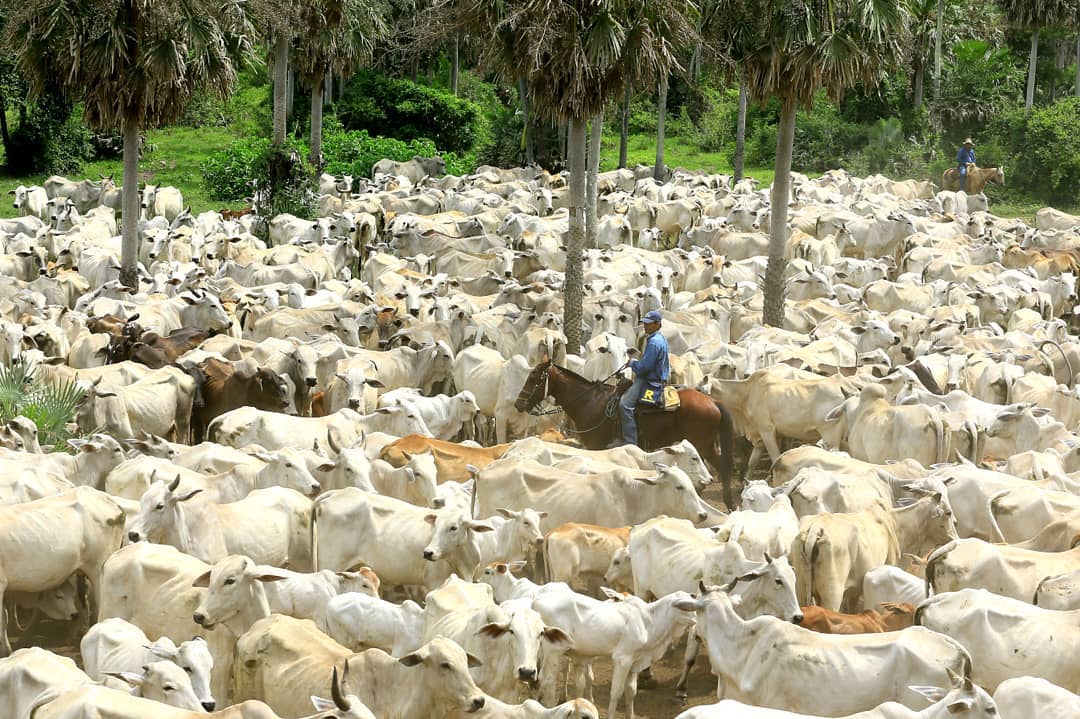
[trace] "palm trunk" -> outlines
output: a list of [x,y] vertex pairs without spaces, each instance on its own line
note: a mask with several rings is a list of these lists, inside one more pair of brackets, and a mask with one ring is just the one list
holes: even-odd
[[334,82],[333,71],[327,71],[325,78],[325,89],[322,95],[322,104],[325,106],[331,104],[333,100]]
[[935,33],[934,62],[933,92],[935,102],[940,98],[940,91],[942,68],[942,57],[943,31],[945,7],[945,0],[938,0]]
[[748,89],[744,78],[740,83],[737,120],[736,139],[736,146],[733,161],[734,179],[736,183],[743,179],[745,160],[745,141],[746,119],[748,99]]
[[1076,97],[1080,97],[1080,34],[1078,34],[1076,38],[1076,50],[1075,54],[1076,64],[1076,71],[1074,93]]
[[924,86],[925,64],[925,60],[921,58],[916,60],[914,81],[913,82],[913,100],[916,113],[920,110],[922,106],[924,97]]
[[1029,57],[1027,84],[1025,98],[1025,109],[1028,113],[1032,110],[1034,99],[1039,39],[1040,32],[1038,27],[1034,27],[1032,32],[1031,47]]
[[458,96],[459,70],[459,64],[460,60],[459,51],[459,37],[455,35],[451,56],[450,79],[451,92],[454,96]]
[[323,107],[323,82],[321,78],[314,82],[311,92],[310,159],[317,172],[321,172],[323,165],[322,153]]
[[632,95],[632,90],[630,84],[628,83],[624,94],[621,111],[620,138],[619,160],[618,167],[621,169],[627,167],[628,157],[628,131],[630,108],[630,103]]
[[288,62],[289,40],[284,34],[279,33],[275,41],[273,74],[274,80],[273,103],[273,144],[279,146],[284,145],[286,132],[286,109],[288,74]]
[[296,81],[295,72],[291,64],[288,69],[287,95],[286,100],[286,114],[287,120],[294,118],[294,112],[296,88]]
[[534,147],[533,126],[532,118],[530,116],[526,81],[524,77],[518,78],[518,89],[522,112],[523,124],[523,139],[525,162],[528,165],[534,163],[535,159]]
[[10,157],[11,153],[11,141],[6,114],[6,96],[4,95],[2,87],[0,87],[0,140],[5,151],[5,157]]
[[665,132],[668,86],[668,79],[665,75],[660,82],[658,97],[658,120],[656,154],[654,169],[654,180],[663,181],[666,175],[664,142],[665,142]]
[[790,197],[790,175],[797,105],[795,98],[789,97],[783,100],[778,131],[775,172],[771,201],[770,236],[769,254],[764,291],[763,321],[767,325],[782,327],[784,320],[784,302],[788,204]]
[[593,118],[588,149],[588,164],[586,184],[586,233],[585,246],[592,248],[596,247],[597,223],[598,179],[603,123],[603,111]]
[[567,339],[567,352],[576,354],[580,353],[582,334],[583,273],[582,259],[585,236],[586,173],[586,121],[582,118],[575,118],[570,123],[568,134],[568,154],[567,158],[569,173],[569,228],[567,244],[565,279],[564,331]]
[[140,212],[139,195],[138,154],[139,128],[136,122],[125,122],[123,126],[123,183],[121,191],[122,224],[121,229],[122,243],[120,279],[122,284],[137,291],[139,287],[137,268],[138,256],[138,224]]

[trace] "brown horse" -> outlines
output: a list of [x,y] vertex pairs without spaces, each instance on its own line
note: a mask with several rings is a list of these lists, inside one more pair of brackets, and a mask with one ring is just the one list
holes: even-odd
[[[1005,180],[1003,168],[995,167],[979,168],[972,164],[968,168],[966,179],[966,194],[977,194],[982,192],[988,183],[993,182],[1004,186]],[[960,176],[957,168],[951,167],[944,172],[942,178],[942,186],[944,190],[955,191],[960,190]]]
[[[730,413],[720,404],[707,395],[692,389],[681,389],[679,393],[681,404],[680,409],[670,412],[638,408],[639,437],[643,448],[648,451],[673,444],[685,439],[694,445],[702,459],[717,473],[723,483],[724,499],[729,509],[735,507],[731,484],[733,464],[734,425]],[[552,396],[574,423],[576,436],[586,448],[596,450],[605,448],[621,436],[618,400],[630,383],[624,381],[616,388],[602,382],[589,380],[565,368],[557,366],[546,360],[532,370],[515,403],[515,408],[522,412],[532,411],[545,397]]]

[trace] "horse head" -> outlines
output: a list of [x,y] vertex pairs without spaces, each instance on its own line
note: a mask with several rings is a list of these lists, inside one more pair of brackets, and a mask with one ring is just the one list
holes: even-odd
[[550,358],[546,358],[532,369],[521,390],[514,404],[515,409],[520,412],[529,412],[544,399],[547,393],[547,387],[548,371],[552,365]]

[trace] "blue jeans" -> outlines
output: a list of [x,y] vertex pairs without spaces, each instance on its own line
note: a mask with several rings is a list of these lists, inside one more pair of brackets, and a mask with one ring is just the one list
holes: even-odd
[[620,399],[621,425],[623,439],[624,443],[638,445],[638,435],[635,417],[635,408],[646,387],[646,380],[642,377],[636,377],[633,383]]
[[962,166],[958,167],[959,176],[959,180],[960,190],[966,192],[966,183],[967,165]]

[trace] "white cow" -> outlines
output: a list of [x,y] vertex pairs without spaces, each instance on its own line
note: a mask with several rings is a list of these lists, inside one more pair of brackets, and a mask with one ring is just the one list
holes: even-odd
[[323,494],[315,501],[312,514],[314,524],[313,547],[316,568],[340,571],[363,563],[372,568],[386,586],[436,586],[452,572],[472,577],[480,562],[478,533],[494,531],[490,524],[474,520],[462,510],[443,510],[434,512],[395,499],[372,494],[352,487]]
[[401,405],[415,409],[428,428],[430,436],[443,440],[451,440],[464,431],[467,437],[472,437],[473,419],[479,411],[475,395],[467,389],[452,396],[442,395],[427,397],[420,395],[418,390],[411,388],[401,388],[386,393],[379,398],[379,408]]
[[968,538],[952,541],[931,553],[927,558],[926,577],[927,587],[935,592],[948,592],[968,588],[983,588],[1002,596],[1027,602],[1032,600],[1040,583],[1044,578],[1075,570],[1080,559],[1080,547],[1064,552],[1044,552],[1005,545],[993,545],[977,539]]
[[1055,576],[1048,576],[1039,582],[1033,601],[1034,605],[1050,609],[1067,610],[1080,609],[1080,569]]
[[429,641],[437,636],[444,636],[457,642],[483,663],[472,670],[473,678],[486,693],[504,701],[514,701],[519,691],[519,682],[533,682],[539,677],[539,659],[542,646],[544,654],[563,651],[572,641],[562,629],[546,625],[538,613],[530,607],[531,600],[525,599],[498,605],[494,602],[492,588],[483,584],[472,584],[452,575],[444,585],[427,594],[425,611],[424,640]]
[[1017,677],[1002,682],[995,691],[993,697],[1003,719],[1025,719],[1029,717],[1045,717],[1049,719],[1065,719],[1069,717],[1080,716],[1080,696],[1063,688],[1059,687],[1044,679],[1033,677]]
[[[178,682],[177,693],[185,689],[192,692],[202,707],[212,712],[216,703],[210,688],[213,659],[205,640],[198,638],[182,642],[179,646],[166,636],[151,642],[142,630],[123,619],[113,617],[94,624],[80,642],[80,652],[87,674],[96,680],[121,689],[109,676],[115,674],[128,674],[137,676],[141,667],[162,660],[170,662],[180,669],[183,680]],[[149,698],[157,698],[143,690],[140,695]],[[183,706],[173,703],[167,695],[165,701],[175,706]]]
[[220,504],[211,500],[194,500],[203,490],[182,488],[178,477],[168,484],[163,480],[155,481],[140,500],[139,515],[129,533],[129,539],[134,542],[144,540],[171,545],[206,562],[216,562],[231,554],[242,554],[261,564],[306,569],[312,565],[310,539],[311,501],[294,490],[278,487],[255,490],[242,500],[227,504]]
[[[895,702],[888,702],[868,711],[847,716],[846,719],[996,719],[998,714],[996,705],[1000,705],[996,695],[993,699],[985,690],[975,685],[968,679],[957,678],[950,689],[925,686],[911,686],[910,690],[921,695],[934,704],[921,711],[916,711]],[[820,716],[748,705],[734,700],[725,700],[716,704],[692,708],[678,715],[675,719],[725,719],[729,717],[740,719],[825,719]],[[1008,713],[1002,713],[1003,719],[1013,719]],[[1032,714],[1020,714],[1016,717],[1035,716]]]
[[799,519],[793,510],[790,498],[785,493],[774,497],[766,511],[743,510],[731,513],[716,534],[717,541],[724,542],[731,540],[739,543],[745,551],[747,558],[761,561],[766,554],[774,556],[786,556],[791,550],[792,543],[799,531]]
[[381,649],[396,657],[402,656],[419,648],[423,643],[424,609],[410,599],[398,604],[359,593],[351,592],[338,595],[327,602],[317,623],[321,629],[341,644],[356,651],[372,648]]
[[877,610],[879,605],[883,602],[908,603],[916,605],[927,597],[923,579],[897,567],[889,565],[883,565],[867,572],[863,578],[863,610]]
[[[125,518],[123,510],[105,494],[88,487],[79,487],[59,495],[13,506],[0,507],[0,606],[6,592],[38,592],[58,587],[79,571],[86,577],[89,588],[89,607],[96,607],[102,587],[102,569],[107,557],[121,546]],[[0,652],[6,655],[9,651],[6,622],[0,628]]]
[[[840,716],[872,708],[886,701],[898,700],[911,708],[925,708],[928,702],[927,698],[907,688],[912,685],[940,685],[949,682],[948,670],[961,675],[972,661],[960,643],[920,627],[882,634],[842,635],[819,634],[767,615],[744,621],[735,610],[730,597],[722,591],[710,591],[699,598],[676,602],[679,609],[699,611],[699,632],[705,639],[714,673],[721,679],[720,696],[751,704],[796,712],[815,712],[827,716]],[[821,687],[843,687],[843,691],[820,691]]]
[[13,719],[28,719],[30,709],[37,702],[38,698],[61,690],[72,689],[84,684],[90,684],[93,680],[76,666],[72,659],[60,656],[39,647],[29,647],[16,651],[7,657],[0,659],[0,714]]
[[609,601],[603,602],[581,594],[556,592],[542,594],[532,601],[532,606],[548,625],[563,628],[573,640],[568,646],[555,645],[545,653],[541,684],[544,701],[553,705],[563,656],[568,655],[576,663],[580,662],[578,689],[580,694],[582,679],[588,682],[588,695],[591,701],[591,665],[597,657],[610,657],[614,665],[608,712],[608,717],[613,717],[620,701],[625,703],[626,716],[633,719],[638,674],[660,659],[694,621],[692,610],[679,609],[677,604],[692,600],[685,592],[676,592],[650,603],[633,596],[621,595],[609,589],[604,589]]
[[959,591],[937,594],[919,605],[914,618],[917,624],[942,633],[958,641],[976,660],[973,670],[973,679],[991,692],[1007,679],[1029,675],[1044,678],[1075,693],[1080,690],[1080,670],[1072,659],[1080,648],[1080,611],[1055,611],[1032,606],[1024,601],[996,595],[984,589],[964,589]]
[[336,572],[300,573],[258,565],[246,557],[234,555],[221,560],[193,582],[193,586],[204,587],[208,590],[194,611],[193,621],[209,630],[220,624],[238,636],[259,620],[274,613],[318,621],[323,616],[323,608],[330,599],[344,593],[363,593],[367,596],[378,597],[379,579],[367,566],[353,572]]
[[536,461],[504,458],[481,469],[477,475],[474,506],[477,516],[486,516],[501,508],[520,510],[530,507],[539,507],[549,512],[540,529],[547,531],[568,522],[576,522],[615,527],[638,524],[660,513],[702,521],[716,511],[701,500],[688,476],[679,468],[662,464],[656,465],[657,475],[646,478],[629,469],[629,476],[622,476],[617,469],[601,474],[578,474],[552,468]]
[[208,438],[219,443],[238,448],[256,444],[268,450],[290,447],[298,449],[310,449],[316,441],[323,447],[351,447],[360,437],[362,433],[385,432],[399,437],[414,434],[431,435],[417,412],[408,407],[394,407],[378,409],[365,416],[346,408],[325,417],[293,417],[248,407],[243,407],[223,414],[211,422],[208,431]]

